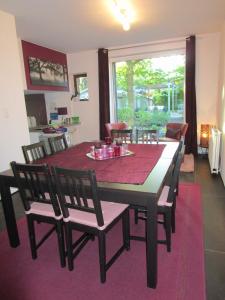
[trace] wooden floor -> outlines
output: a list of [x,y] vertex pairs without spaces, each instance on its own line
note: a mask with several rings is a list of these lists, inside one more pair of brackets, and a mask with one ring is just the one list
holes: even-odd
[[[182,182],[192,182],[199,183],[202,188],[203,205],[204,225],[205,251],[206,273],[207,300],[225,300],[225,188],[219,175],[210,175],[208,160],[205,158],[200,157],[195,160],[195,169],[194,173],[181,173],[180,180]],[[23,209],[17,193],[13,196],[17,219],[24,216]],[[5,224],[1,204],[0,205],[0,230],[5,229]]]

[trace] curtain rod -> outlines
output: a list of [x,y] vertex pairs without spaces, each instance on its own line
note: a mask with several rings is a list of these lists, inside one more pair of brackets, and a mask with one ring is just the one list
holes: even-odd
[[171,40],[166,40],[155,42],[151,42],[139,44],[135,44],[127,46],[115,47],[109,47],[108,49],[109,53],[111,51],[127,49],[132,48],[139,48],[145,46],[150,46],[166,44],[171,43],[181,42],[185,42],[185,41],[187,37],[182,37],[184,38],[179,38]]

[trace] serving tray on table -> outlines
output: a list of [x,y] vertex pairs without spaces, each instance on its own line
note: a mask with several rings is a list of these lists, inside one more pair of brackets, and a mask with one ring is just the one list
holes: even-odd
[[103,160],[114,159],[118,158],[123,157],[134,155],[134,152],[127,150],[126,154],[118,156],[108,157],[98,158],[94,158],[96,157],[91,154],[93,153],[87,153],[86,156],[94,160]]

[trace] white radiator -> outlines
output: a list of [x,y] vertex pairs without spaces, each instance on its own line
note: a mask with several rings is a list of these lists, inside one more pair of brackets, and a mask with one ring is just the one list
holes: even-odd
[[211,135],[209,139],[209,144],[208,155],[211,173],[215,173],[218,174],[220,166],[220,153],[221,135],[221,131],[215,128],[212,128],[211,131]]

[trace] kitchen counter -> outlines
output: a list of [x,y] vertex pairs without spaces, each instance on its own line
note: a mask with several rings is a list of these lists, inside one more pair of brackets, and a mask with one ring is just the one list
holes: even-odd
[[[41,125],[34,127],[30,127],[29,130],[29,132],[42,132],[43,129],[52,125]],[[78,124],[69,124],[69,125],[67,124],[59,125],[64,127],[67,128],[68,132],[71,132],[75,130],[78,125],[80,125],[80,123],[76,123]]]
[[[78,124],[66,124],[62,125],[66,128],[67,128],[67,133],[66,131],[69,141],[70,139],[70,145],[78,144],[80,142],[79,131],[76,129],[79,127],[80,123],[76,123]],[[41,136],[45,135],[47,135],[42,132],[43,128],[49,127],[51,125],[40,125],[38,126],[29,128],[30,137],[30,141],[31,145],[33,143],[39,142],[41,138]]]

